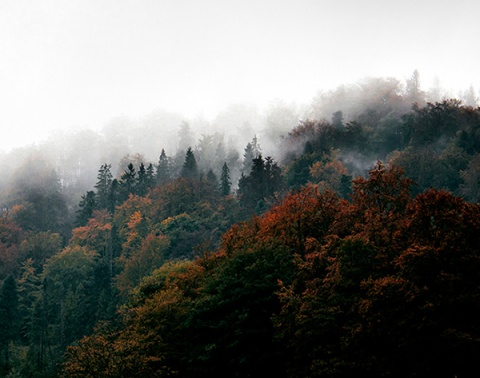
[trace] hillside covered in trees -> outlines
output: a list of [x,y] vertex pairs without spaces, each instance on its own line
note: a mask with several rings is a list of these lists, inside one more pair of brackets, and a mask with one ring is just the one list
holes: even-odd
[[157,146],[155,161],[150,151],[131,151],[132,140],[115,139],[92,168],[100,138],[91,134],[91,154],[74,149],[51,159],[38,149],[30,155],[21,150],[23,159],[2,184],[3,211],[0,223],[0,377],[142,377],[151,376],[279,377],[416,376],[471,376],[480,355],[479,303],[480,289],[480,112],[474,96],[426,102],[432,94],[421,90],[416,72],[403,88],[395,79],[371,79],[319,95],[304,117],[282,106],[271,112],[260,132],[240,137],[241,147],[221,133],[204,134],[196,141],[188,123],[178,121],[177,128],[176,148]]

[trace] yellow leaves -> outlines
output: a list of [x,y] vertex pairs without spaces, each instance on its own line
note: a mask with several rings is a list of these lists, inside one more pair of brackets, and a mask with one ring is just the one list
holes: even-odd
[[131,215],[129,220],[127,224],[128,224],[128,226],[129,230],[133,230],[140,222],[142,220],[142,216],[141,212],[137,210]]
[[105,250],[110,242],[110,235],[112,227],[110,214],[105,210],[100,211],[93,211],[93,218],[90,218],[86,226],[79,227],[72,230],[72,237],[70,240],[70,244],[74,245],[87,246],[92,249]]
[[340,161],[335,159],[331,161],[326,162],[322,161],[318,161],[311,166],[310,171],[311,176],[315,179],[319,186],[322,191],[327,190],[331,190],[339,192],[341,187],[341,182],[342,176],[348,176],[348,171],[344,165]]

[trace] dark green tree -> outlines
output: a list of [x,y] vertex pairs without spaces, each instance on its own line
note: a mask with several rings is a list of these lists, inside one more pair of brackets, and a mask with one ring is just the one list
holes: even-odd
[[248,213],[261,213],[267,208],[267,202],[272,200],[276,197],[276,193],[282,191],[283,187],[283,181],[281,177],[281,171],[277,164],[269,156],[265,161],[260,154],[257,158],[253,159],[253,163],[250,175],[246,176],[243,173],[239,181],[238,195],[240,203]]
[[223,196],[227,196],[229,195],[231,190],[230,171],[228,166],[226,162],[223,163],[222,170],[220,180],[220,191]]
[[146,169],[144,163],[142,162],[139,167],[136,179],[135,188],[135,193],[142,197],[145,196],[148,190],[148,182]]
[[190,178],[197,179],[198,177],[198,172],[197,163],[193,152],[191,148],[192,147],[189,147],[186,153],[184,164],[183,164],[181,173],[181,177],[186,178]]
[[213,170],[210,169],[207,173],[206,177],[205,178],[207,183],[211,185],[216,190],[218,187],[218,182],[217,177],[213,171]]
[[108,200],[108,210],[112,215],[115,211],[115,207],[118,205],[120,188],[119,182],[117,179],[113,179],[112,182],[109,193]]
[[30,343],[31,339],[31,335],[34,306],[40,295],[40,279],[36,271],[33,259],[29,258],[23,262],[21,269],[21,274],[18,283],[19,322],[19,333],[23,342]]
[[78,206],[76,224],[77,227],[84,226],[87,222],[92,216],[92,214],[95,209],[97,204],[96,201],[96,195],[94,191],[87,191],[87,193],[81,196],[81,199]]
[[256,135],[255,135],[252,141],[248,143],[244,150],[243,163],[242,173],[246,174],[244,175],[249,175],[252,168],[253,162],[254,159],[258,158],[261,154],[261,149],[259,144],[258,143]]
[[146,171],[146,185],[148,189],[155,187],[156,182],[155,173],[155,169],[152,163],[150,163],[147,168]]
[[16,339],[18,335],[18,300],[17,285],[14,277],[10,275],[4,280],[0,294],[0,349],[2,353],[3,363],[0,371],[2,371],[2,376],[6,376],[11,368],[10,363],[10,343]]
[[113,178],[111,171],[111,165],[104,163],[100,168],[98,172],[97,179],[98,180],[95,186],[96,192],[96,199],[97,205],[99,209],[105,209],[108,207],[110,191]]
[[158,185],[162,185],[168,183],[171,179],[170,170],[170,166],[169,160],[166,154],[164,149],[162,149],[161,154],[159,158],[159,162],[157,168],[156,178],[157,182]]
[[120,197],[121,201],[125,201],[129,196],[131,194],[136,194],[136,171],[132,163],[129,163],[127,168],[121,176],[120,181],[121,195]]

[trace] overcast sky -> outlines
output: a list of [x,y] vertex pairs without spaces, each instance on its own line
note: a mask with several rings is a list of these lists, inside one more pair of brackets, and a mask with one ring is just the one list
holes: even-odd
[[475,0],[231,0],[0,0],[0,149],[7,150],[13,147],[38,141],[54,129],[79,127],[98,129],[115,116],[126,115],[134,118],[148,115],[157,109],[179,112],[190,118],[202,112],[208,119],[232,103],[254,103],[262,107],[275,99],[308,104],[318,91],[357,81],[367,76],[392,76],[404,81],[418,68],[424,88],[428,89],[436,75],[442,86],[455,92],[473,85],[476,90],[480,89],[479,49],[477,45],[480,34],[480,2]]

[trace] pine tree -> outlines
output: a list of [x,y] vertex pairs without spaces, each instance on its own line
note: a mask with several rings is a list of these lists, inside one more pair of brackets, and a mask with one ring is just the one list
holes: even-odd
[[158,185],[162,185],[167,183],[171,180],[170,169],[170,165],[168,157],[167,157],[164,149],[162,149],[161,154],[159,158],[159,162],[157,168],[156,180]]
[[18,334],[17,327],[18,329],[18,297],[16,281],[14,277],[10,275],[4,280],[0,294],[0,350],[3,354],[4,359],[3,374],[2,376],[6,376],[10,369],[10,361],[9,346],[11,342],[15,340]]
[[146,185],[148,189],[155,187],[156,180],[155,177],[155,172],[154,167],[152,163],[150,163],[147,168],[146,171]]
[[269,200],[275,197],[277,192],[282,191],[284,185],[281,176],[281,170],[271,157],[268,157],[264,160],[260,154],[257,158],[253,159],[251,173],[247,177],[242,173],[239,183],[238,195],[241,204],[247,211],[258,213],[263,212],[266,208]]
[[142,162],[139,167],[139,169],[137,175],[135,186],[135,192],[140,196],[145,196],[148,190],[147,175],[146,169],[144,163]]
[[92,216],[93,210],[97,207],[96,198],[96,194],[92,191],[88,191],[86,194],[82,195],[79,204],[79,209],[77,210],[77,214],[76,225],[77,227],[86,225],[88,221]]
[[218,182],[217,177],[213,171],[213,170],[210,169],[207,173],[206,178],[206,180],[216,191],[218,187]]
[[36,274],[34,262],[32,258],[29,258],[23,262],[21,269],[21,275],[18,281],[18,292],[19,314],[19,329],[21,338],[25,341],[31,341],[32,320],[35,302],[38,300],[40,293],[40,277]]
[[105,164],[100,167],[97,177],[98,180],[95,186],[96,192],[96,199],[97,205],[99,209],[107,209],[109,200],[110,189],[112,182],[113,177],[111,171],[111,164]]
[[121,191],[121,200],[124,201],[128,198],[130,194],[135,194],[136,190],[136,172],[134,167],[132,163],[128,163],[127,170],[125,170],[121,177],[120,183]]
[[252,145],[251,143],[248,143],[245,148],[244,150],[243,161],[242,173],[245,175],[249,175],[251,171],[253,159],[254,159],[254,155]]
[[189,147],[186,153],[185,160],[182,169],[181,173],[181,177],[186,178],[190,178],[197,179],[198,177],[198,170],[196,160],[193,152],[191,148],[192,147]]
[[111,185],[110,190],[108,194],[108,201],[107,205],[108,211],[112,214],[113,214],[118,203],[119,199],[118,200],[120,188],[119,187],[119,182],[117,179],[113,179]]
[[251,143],[248,143],[244,151],[244,155],[242,172],[246,175],[250,174],[252,168],[253,160],[261,156],[261,149],[257,139],[256,135],[255,135]]
[[230,172],[226,162],[224,162],[222,169],[220,181],[220,190],[222,195],[227,197],[230,193],[231,189]]

